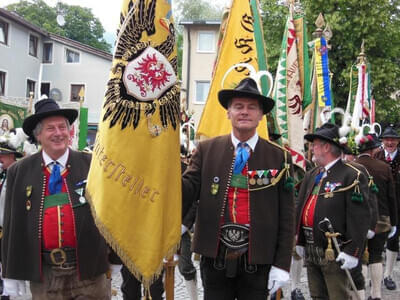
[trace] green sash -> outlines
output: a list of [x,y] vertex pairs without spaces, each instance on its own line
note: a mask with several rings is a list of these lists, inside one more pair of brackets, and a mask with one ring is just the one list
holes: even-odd
[[50,195],[45,197],[44,204],[44,208],[45,210],[48,208],[56,206],[60,206],[65,204],[69,204],[69,200],[68,195],[67,193],[57,193],[59,194]]

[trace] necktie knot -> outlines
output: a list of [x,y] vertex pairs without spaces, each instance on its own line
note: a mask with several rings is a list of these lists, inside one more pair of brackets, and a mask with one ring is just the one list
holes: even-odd
[[386,158],[387,163],[388,162],[391,162],[392,160],[390,154],[388,154]]

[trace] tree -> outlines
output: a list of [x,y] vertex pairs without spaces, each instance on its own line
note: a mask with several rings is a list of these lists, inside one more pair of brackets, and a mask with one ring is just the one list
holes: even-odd
[[[334,74],[332,80],[332,89],[336,106],[345,107],[349,88],[349,78],[350,68],[360,52],[360,48],[363,38],[365,42],[365,52],[371,65],[371,82],[373,86],[373,94],[377,104],[377,119],[399,123],[400,107],[390,96],[400,88],[400,0],[384,0],[380,1],[368,0],[361,1],[357,0],[303,0],[302,3],[304,7],[308,23],[309,37],[315,28],[314,22],[321,11],[326,21],[330,26],[333,32],[333,37],[330,41],[332,48],[329,52],[330,71]],[[277,5],[276,0],[262,0],[262,9],[265,15],[263,22],[268,59],[272,72],[275,71],[285,22],[288,9],[281,5]]]
[[[99,19],[93,15],[91,9],[78,6],[71,6],[64,3],[59,3],[57,7],[50,7],[42,0],[25,1],[21,0],[20,2],[6,6],[8,10],[15,12],[30,22],[40,27],[49,32],[57,34],[80,42],[86,44],[104,51],[110,52],[111,45],[110,45],[104,40],[103,35],[105,31]],[[57,14],[58,10],[62,12],[65,20],[65,25],[61,27],[56,21]]]

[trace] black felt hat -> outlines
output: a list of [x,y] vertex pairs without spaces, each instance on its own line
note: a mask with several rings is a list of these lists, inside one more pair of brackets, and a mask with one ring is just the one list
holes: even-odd
[[33,131],[37,124],[42,120],[48,117],[53,116],[63,116],[68,119],[69,123],[72,124],[78,116],[78,111],[74,109],[60,109],[59,105],[52,99],[44,99],[39,101],[35,105],[35,113],[24,120],[23,125],[23,130],[28,136],[33,137]]
[[380,141],[375,133],[371,133],[361,139],[360,143],[358,146],[358,150],[359,152],[363,152],[380,147],[382,143]]
[[264,114],[268,113],[273,108],[274,104],[274,100],[261,94],[254,79],[247,77],[239,82],[239,84],[233,89],[224,89],[218,92],[218,97],[219,101],[222,106],[226,109],[228,108],[228,104],[231,99],[235,97],[240,98],[246,97],[247,98],[251,98],[259,100],[259,101],[262,106]]
[[381,138],[395,138],[400,139],[400,137],[396,131],[393,126],[390,126],[386,127],[384,131],[380,137]]
[[340,144],[339,141],[340,138],[339,133],[339,128],[337,125],[330,123],[325,123],[320,127],[316,129],[315,133],[311,134],[305,134],[304,138],[309,141],[313,143],[314,139],[319,139],[324,140],[328,142],[337,146],[343,150],[344,149],[344,145]]
[[2,142],[1,144],[0,142],[0,155],[10,154],[14,154],[16,158],[20,158],[24,155],[11,146],[6,142]]

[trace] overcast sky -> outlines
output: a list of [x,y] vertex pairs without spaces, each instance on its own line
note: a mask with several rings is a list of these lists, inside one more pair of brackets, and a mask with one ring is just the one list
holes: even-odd
[[[119,21],[119,17],[120,9],[122,1],[114,0],[63,0],[60,2],[66,3],[70,5],[79,5],[83,7],[91,8],[94,15],[99,18],[106,32],[113,33],[115,32]],[[8,4],[20,2],[17,0],[1,0],[1,7],[7,6]],[[205,0],[211,3],[218,3],[222,5],[229,2],[229,0]],[[50,6],[54,7],[58,1],[56,0],[43,0]]]

